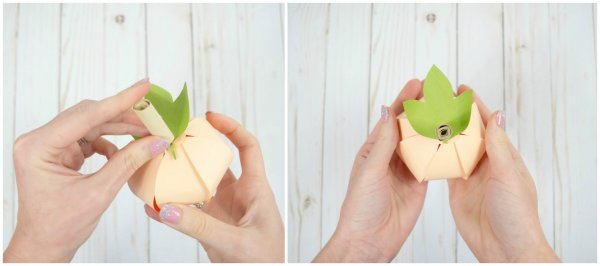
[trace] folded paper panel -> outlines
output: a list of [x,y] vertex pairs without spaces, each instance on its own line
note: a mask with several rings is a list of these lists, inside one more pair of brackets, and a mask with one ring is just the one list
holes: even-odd
[[475,103],[471,104],[471,117],[467,128],[460,134],[452,138],[446,143],[419,134],[413,129],[404,113],[398,116],[398,120],[402,138],[399,144],[399,149],[400,157],[419,182],[426,180],[430,180],[448,178],[457,178],[461,177],[465,179],[470,175],[485,152],[484,139],[485,129],[481,119],[480,114]]
[[404,113],[402,113],[402,114],[398,116],[400,126],[401,138],[403,139],[407,139],[414,136],[420,136],[411,126],[409,121]]
[[485,147],[484,140],[478,137],[465,136],[462,138],[458,138],[454,143],[455,148],[457,152],[459,161],[462,166],[464,173],[463,178],[466,179],[468,178],[485,152]]
[[217,135],[212,138],[200,137],[188,137],[182,145],[187,157],[194,163],[192,165],[208,189],[209,197],[215,193],[217,187],[228,168],[233,156],[232,152],[223,141],[221,141]]
[[[177,155],[176,159],[169,153],[165,154],[159,168],[156,179],[156,189],[155,194],[157,206],[161,207],[166,203],[173,202],[187,204],[191,204],[201,202],[208,198],[208,192],[204,185],[201,181],[190,162],[184,152],[180,142],[175,144],[175,151]],[[187,139],[183,139],[183,142],[187,142]],[[199,148],[192,145],[192,148]]]
[[423,181],[426,177],[426,170],[432,159],[437,151],[439,141],[424,137],[418,135],[400,142],[400,149],[404,162],[419,182]]
[[153,206],[153,202],[155,194],[155,181],[160,164],[163,156],[159,155],[146,163],[134,173],[130,179],[129,178],[128,184],[133,193],[144,201],[148,206]]
[[481,116],[478,110],[476,103],[472,103],[471,114],[469,124],[466,129],[461,133],[468,136],[474,136],[478,137],[483,138],[484,131],[485,129],[482,122]]
[[[426,174],[426,180],[430,180],[448,178],[453,178],[460,177],[464,176],[461,164],[460,163],[453,144],[449,143],[447,144],[441,144],[430,163],[427,167]],[[461,136],[457,136],[452,139],[463,137]]]
[[212,126],[205,118],[193,118],[189,123],[187,128],[185,132],[187,136],[188,135],[196,137],[216,138],[220,138],[220,133],[215,129]]

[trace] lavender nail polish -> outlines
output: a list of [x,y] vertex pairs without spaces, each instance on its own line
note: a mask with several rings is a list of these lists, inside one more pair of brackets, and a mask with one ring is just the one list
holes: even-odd
[[498,111],[496,115],[496,121],[497,125],[504,129],[505,125],[505,115],[503,111]]
[[389,107],[388,107],[384,105],[382,105],[381,108],[381,121],[385,122],[386,121],[388,120],[389,116]]
[[175,206],[171,205],[165,205],[161,208],[160,215],[161,219],[168,222],[169,223],[173,224],[177,224],[180,222],[181,216],[181,209]]
[[166,141],[161,139],[152,143],[150,147],[150,151],[152,156],[155,156],[163,152],[168,148],[170,144]]

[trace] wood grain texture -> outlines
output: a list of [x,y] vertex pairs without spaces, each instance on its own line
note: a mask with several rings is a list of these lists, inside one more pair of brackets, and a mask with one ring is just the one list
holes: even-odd
[[[407,81],[416,77],[415,72],[415,39],[416,29],[415,25],[416,13],[416,5],[374,4],[372,12],[373,16],[371,43],[369,104],[369,132],[371,132],[380,118],[382,105],[391,105]],[[393,262],[413,262],[413,237],[411,233]]]
[[[104,68],[105,78],[104,82],[107,96],[115,94],[139,80],[147,76],[146,69],[145,18],[145,8],[143,4],[105,4],[104,11],[105,35],[104,39],[105,51]],[[145,214],[143,207],[144,203],[131,193],[128,186],[124,186],[119,193],[108,210],[104,214],[107,238],[106,255],[105,262],[149,262],[148,241],[149,219]],[[120,148],[128,144],[132,138],[128,136],[112,136],[107,138]]]
[[[548,94],[551,84],[550,58],[548,5],[510,5],[506,4],[504,12],[505,18],[505,88],[506,132],[521,155],[535,181],[538,197],[538,210],[542,227],[548,241],[553,244],[553,234],[554,220],[553,207],[554,181],[548,176],[553,176],[553,169],[548,166],[553,164],[552,153],[552,147],[546,143],[553,143],[552,135],[548,133],[548,129],[552,128],[552,108]],[[508,117],[514,117],[509,122]]]
[[17,4],[5,4],[3,11],[4,20],[3,29],[3,67],[4,71],[3,76],[3,127],[10,130],[3,130],[3,141],[4,145],[2,154],[4,163],[3,172],[3,231],[4,233],[3,244],[4,250],[8,245],[9,241],[15,226],[15,221],[16,211],[14,203],[15,195],[15,176],[12,161],[12,152],[13,142],[15,138],[14,126],[16,81],[16,49],[18,42],[18,20],[19,8]]
[[314,5],[304,4],[288,4],[288,31],[293,34],[288,35],[288,71],[289,87],[288,91],[289,103],[288,108],[289,146],[288,195],[289,199],[288,214],[288,262],[310,262],[320,250],[322,245],[321,238],[322,187],[323,169],[322,163],[324,107],[328,30],[329,6],[325,4]]
[[323,246],[327,242],[335,230],[344,198],[354,158],[356,153],[366,138],[368,129],[368,93],[369,79],[371,6],[364,4],[335,4],[330,6],[327,55],[324,108],[323,137],[323,149],[322,210],[322,237],[321,242]]
[[[310,261],[312,257],[301,251],[312,250],[308,254],[316,254],[314,238],[321,235],[321,246],[328,240],[337,221],[340,206],[346,191],[348,173],[357,147],[363,142],[358,121],[362,121],[364,103],[353,102],[355,95],[362,95],[365,89],[346,86],[343,92],[337,91],[337,101],[332,101],[331,84],[346,84],[364,77],[357,73],[347,74],[349,69],[367,71],[369,85],[367,111],[367,129],[372,128],[378,116],[379,106],[395,96],[404,82],[413,77],[423,78],[430,66],[434,63],[448,75],[453,86],[464,83],[473,87],[491,110],[504,110],[507,115],[507,133],[520,152],[536,182],[540,218],[546,238],[565,262],[594,262],[596,258],[596,153],[596,75],[595,27],[596,4],[494,4],[490,5],[406,4],[395,5],[373,4],[370,37],[365,37],[367,21],[348,5],[292,5],[289,30],[290,48],[289,82],[290,130],[290,206],[289,233],[290,261]],[[477,261],[456,230],[449,206],[446,182],[431,181],[423,211],[414,230],[394,261],[403,262],[472,262]],[[355,28],[354,39],[347,38],[345,47],[337,42],[337,31],[344,28]],[[371,39],[368,66],[356,58],[362,56],[362,37]],[[306,190],[323,202],[304,211]],[[345,118],[352,114],[353,124],[345,120],[330,126],[331,117]],[[308,232],[307,221],[319,221],[323,225]],[[301,125],[301,114],[310,113],[309,125]],[[314,150],[317,146],[303,147],[309,145],[323,145],[323,158]],[[297,72],[300,66],[314,66],[309,73]],[[326,86],[312,86],[309,91],[306,84],[319,84],[324,75]],[[300,179],[298,173],[312,173],[310,178]],[[312,211],[320,208],[322,215],[317,218]],[[325,121],[323,129],[312,121]],[[321,70],[322,58],[326,58],[325,68]],[[343,16],[353,16],[353,21],[345,20]],[[298,154],[301,149],[314,154]],[[321,114],[321,95],[325,95]],[[326,29],[327,40],[320,36]],[[320,184],[323,192],[315,195]],[[298,47],[309,41],[309,47]],[[312,98],[315,104],[305,103]],[[311,168],[301,169],[302,164]]]
[[[16,51],[16,83],[14,89],[14,118],[13,130],[15,138],[47,122],[59,112],[59,91],[60,17],[60,5],[44,5],[20,4],[18,8],[18,25]],[[13,211],[12,217],[16,220],[18,206],[17,191],[14,186]],[[11,237],[12,231],[3,233],[5,237]],[[12,161],[5,161],[3,165],[12,165]],[[14,175],[6,178],[14,179]],[[39,28],[45,28],[41,32]]]
[[[452,84],[456,84],[457,72],[456,5],[436,4],[417,4],[416,36],[415,40],[416,44],[415,63],[417,77],[425,77],[432,64],[437,65],[446,75]],[[449,206],[447,181],[434,180],[429,182],[425,201],[422,212],[412,233],[413,237],[414,262],[456,262],[456,229]]]
[[551,84],[551,98],[553,125],[552,129],[553,147],[555,222],[554,228],[555,248],[562,261],[577,262],[596,262],[597,238],[597,190],[597,159],[596,155],[597,139],[597,118],[594,110],[597,105],[597,88],[595,38],[593,30],[593,12],[591,4],[550,4],[549,9],[550,18]]
[[[5,5],[4,32],[4,70],[4,113],[5,127],[9,133],[4,135],[5,152],[3,161],[5,165],[12,165],[10,154],[14,138],[47,122],[59,112],[86,98],[98,100],[113,94],[147,76],[173,93],[179,93],[185,80],[188,85],[193,115],[203,116],[209,105],[205,94],[219,95],[210,101],[213,106],[234,106],[232,116],[244,123],[258,136],[263,145],[267,172],[276,195],[276,200],[282,214],[284,205],[283,170],[284,151],[283,128],[283,31],[280,5],[228,5],[225,12],[208,9],[228,25],[193,19],[208,15],[208,13],[193,16],[192,12],[201,9],[200,5],[84,4],[46,5],[42,4]],[[73,262],[208,262],[208,256],[195,240],[147,218],[143,209],[143,203],[124,186],[104,215],[92,236],[79,250]],[[4,243],[6,247],[14,229],[17,201],[12,167],[6,167],[4,183]],[[193,34],[201,35],[209,28],[222,43],[231,49],[218,50],[211,55],[214,61],[203,61],[202,72],[195,68],[207,55],[192,51],[199,44]],[[223,79],[235,81],[234,86],[224,88],[218,84],[208,87],[196,83],[210,84],[211,77],[202,73],[220,73]],[[98,169],[106,161],[101,156],[94,156],[83,165],[82,172],[89,173]],[[127,136],[106,136],[121,148],[132,139]],[[223,40],[220,32],[232,33]],[[242,171],[237,163],[233,168],[238,173]],[[230,68],[238,69],[236,73],[229,72]],[[238,94],[238,98],[227,98]]]
[[[458,62],[458,70],[457,85],[464,83],[470,86],[492,111],[504,108],[504,85],[503,16],[503,8],[501,4],[458,4],[457,17],[458,21],[457,30],[458,52],[457,56]],[[456,256],[457,262],[478,262],[457,230]]]

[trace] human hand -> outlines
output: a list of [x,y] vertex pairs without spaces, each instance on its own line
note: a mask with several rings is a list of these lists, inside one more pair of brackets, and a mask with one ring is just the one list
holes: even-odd
[[238,181],[229,169],[217,188],[215,196],[200,209],[181,204],[170,204],[164,205],[159,213],[149,206],[145,204],[145,210],[148,216],[198,240],[203,246],[212,262],[284,262],[284,233],[283,224],[276,205],[274,197],[267,180],[261,151],[257,139],[231,118],[215,113],[207,113],[206,118],[213,127],[229,138],[239,151],[242,169],[242,173]]
[[419,98],[422,93],[422,83],[418,80],[411,80],[405,86],[390,108],[382,107],[382,117],[357,154],[351,174],[347,194],[342,207],[338,225],[331,239],[317,256],[314,262],[356,262],[391,261],[396,255],[412,230],[423,207],[427,186],[427,182],[419,183],[401,160],[395,151],[399,141],[399,130],[396,115],[402,113],[404,100]]
[[[85,100],[61,113],[46,125],[20,136],[14,144],[13,154],[19,203],[17,222],[14,234],[4,254],[4,262],[65,262],[70,261],[79,247],[90,235],[96,226],[102,214],[108,207],[120,189],[137,168],[168,147],[168,143],[156,137],[145,137],[129,144],[121,150],[100,136],[105,135],[148,135],[147,130],[129,109],[149,91],[149,84],[146,78],[116,95],[100,101]],[[85,175],[78,172],[85,159],[95,153],[103,155],[109,160],[97,173]],[[88,142],[79,146],[78,141],[83,138]]]
[[[519,153],[511,143],[504,131],[504,115],[501,111],[492,114],[479,98],[474,94],[474,98],[486,126],[485,139],[486,153],[468,180],[456,179],[448,179],[450,203],[451,208],[458,230],[465,241],[478,260],[482,262],[560,262],[558,258],[544,237],[538,215],[536,189],[534,182]],[[471,88],[463,85],[458,88],[459,94]]]

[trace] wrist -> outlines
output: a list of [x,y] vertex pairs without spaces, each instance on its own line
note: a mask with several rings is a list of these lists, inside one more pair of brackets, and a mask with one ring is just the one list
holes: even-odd
[[381,251],[376,247],[367,243],[366,241],[349,237],[347,237],[351,234],[345,233],[341,230],[337,229],[331,238],[314,260],[313,262],[388,262],[391,260],[384,257]]
[[66,245],[46,244],[17,228],[7,248],[4,252],[4,262],[70,262],[77,250],[68,250]]

